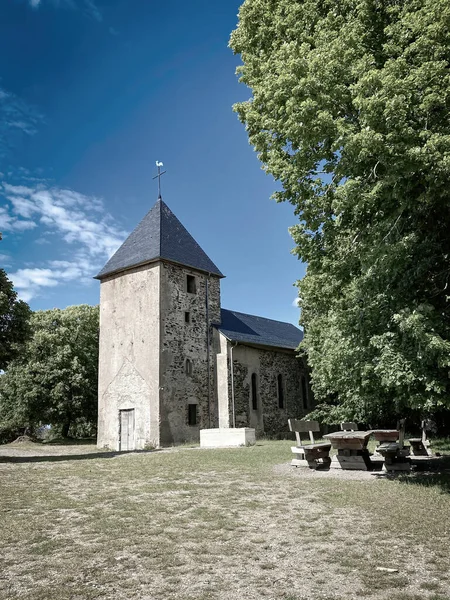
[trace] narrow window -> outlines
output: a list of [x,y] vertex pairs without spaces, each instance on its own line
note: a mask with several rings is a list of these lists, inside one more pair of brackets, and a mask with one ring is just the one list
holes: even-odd
[[185,372],[188,376],[192,375],[192,363],[190,359],[186,359],[185,364]]
[[304,376],[302,376],[301,379],[302,396],[303,404],[303,408],[306,409],[307,409],[308,405],[307,392],[306,380]]
[[284,409],[284,393],[283,382],[283,378],[281,374],[279,374],[277,378],[278,394],[278,405],[280,409]]
[[187,275],[187,292],[192,294],[196,294],[196,285],[195,276],[189,275]]
[[197,416],[197,405],[195,404],[188,404],[188,425],[193,426],[193,425],[197,425],[198,421]]
[[252,405],[252,409],[254,410],[258,410],[257,386],[256,375],[257,374],[253,373],[251,379],[251,385]]
[[185,323],[190,323],[190,312],[186,312],[185,311],[184,316]]

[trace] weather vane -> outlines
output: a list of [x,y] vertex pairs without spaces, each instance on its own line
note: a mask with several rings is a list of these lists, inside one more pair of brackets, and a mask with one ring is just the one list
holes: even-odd
[[161,171],[161,167],[163,167],[163,163],[159,161],[156,161],[156,165],[158,170],[158,174],[152,179],[158,179],[158,199],[161,199],[161,176],[167,172],[165,171]]

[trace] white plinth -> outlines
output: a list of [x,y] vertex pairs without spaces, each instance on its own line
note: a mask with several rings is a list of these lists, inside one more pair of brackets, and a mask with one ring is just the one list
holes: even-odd
[[247,446],[254,445],[256,441],[255,436],[255,429],[251,428],[217,428],[213,429],[204,429],[200,430],[200,447],[205,448],[232,447]]

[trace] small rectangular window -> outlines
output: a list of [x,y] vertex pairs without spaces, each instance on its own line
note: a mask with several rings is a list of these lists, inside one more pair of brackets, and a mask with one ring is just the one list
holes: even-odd
[[195,276],[189,275],[187,275],[187,281],[186,279],[187,285],[187,292],[192,294],[196,294],[196,285]]
[[284,393],[283,378],[281,374],[279,374],[277,379],[278,393],[278,404],[280,409],[284,409]]
[[184,313],[185,317],[185,323],[190,323],[190,312],[186,312]]
[[188,423],[190,426],[197,425],[198,422],[197,417],[197,405],[195,404],[188,404]]
[[303,404],[303,408],[306,409],[308,408],[308,402],[307,389],[306,380],[304,376],[301,377],[302,398]]
[[251,378],[251,387],[252,405],[252,409],[257,411],[258,407],[257,388],[256,374],[254,373]]

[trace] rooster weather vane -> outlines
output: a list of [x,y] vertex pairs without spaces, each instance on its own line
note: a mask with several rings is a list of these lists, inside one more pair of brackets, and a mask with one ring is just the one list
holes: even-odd
[[154,179],[158,179],[158,199],[162,199],[161,192],[161,176],[167,172],[165,171],[161,171],[161,167],[163,167],[163,163],[159,161],[156,161],[156,164],[158,171],[157,175],[152,178]]

